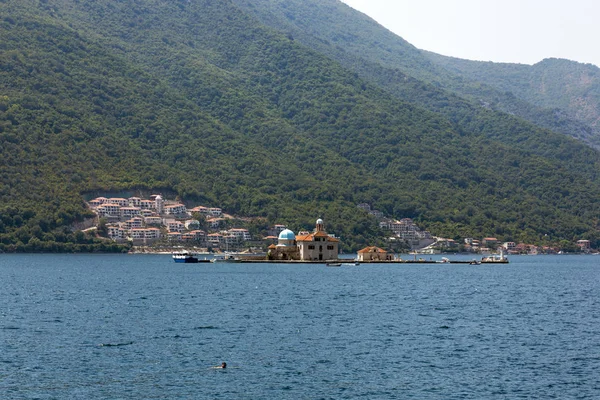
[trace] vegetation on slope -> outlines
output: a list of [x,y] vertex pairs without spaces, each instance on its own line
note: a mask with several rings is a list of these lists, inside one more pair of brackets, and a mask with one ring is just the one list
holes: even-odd
[[[346,67],[355,71],[363,78],[383,88],[398,97],[434,111],[445,113],[449,118],[453,117],[453,105],[460,95],[462,103],[467,100],[476,107],[483,107],[515,115],[539,126],[577,139],[596,148],[600,147],[600,135],[597,130],[595,120],[583,118],[569,108],[546,101],[536,101],[530,97],[520,95],[518,87],[524,80],[515,80],[515,86],[509,88],[498,85],[496,80],[478,79],[480,75],[471,73],[474,68],[467,70],[456,68],[455,63],[470,63],[464,60],[453,59],[421,51],[379,25],[374,21],[336,0],[232,0],[265,23],[284,32],[312,48],[337,60]],[[511,81],[513,70],[502,69],[495,76],[504,82]],[[563,69],[561,73],[571,75],[573,71]],[[504,64],[510,68],[519,69],[515,64]]]
[[405,102],[289,36],[266,27],[229,1],[68,1],[7,1],[0,3],[0,45],[0,135],[2,164],[0,241],[7,249],[23,248],[31,242],[60,243],[71,240],[65,226],[88,215],[80,194],[91,191],[139,188],[166,188],[193,202],[218,205],[232,213],[267,217],[270,222],[286,223],[295,230],[310,228],[318,215],[326,220],[328,230],[341,236],[348,250],[355,250],[366,244],[378,244],[379,230],[375,221],[356,209],[356,203],[367,202],[395,217],[411,217],[437,234],[453,237],[492,235],[508,240],[536,240],[548,233],[551,239],[596,238],[599,154],[588,148],[517,119],[478,107],[410,78],[407,88],[415,105]]
[[[427,53],[431,60],[457,75],[479,81],[499,91],[511,93],[515,97],[531,104],[551,110],[563,118],[565,127],[570,128],[574,136],[581,135],[581,138],[598,147],[600,143],[600,78],[600,68],[590,64],[584,64],[562,59],[546,59],[532,66],[516,64],[471,61],[436,55],[432,53]],[[568,121],[579,121],[580,128],[575,127]]]

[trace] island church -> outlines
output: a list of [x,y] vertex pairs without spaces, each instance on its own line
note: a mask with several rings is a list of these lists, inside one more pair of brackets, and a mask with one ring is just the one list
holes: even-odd
[[277,246],[274,244],[268,247],[268,259],[273,260],[288,260],[315,261],[338,260],[339,239],[329,236],[324,229],[324,224],[322,219],[317,219],[314,233],[302,232],[297,236],[290,229],[285,229],[279,234]]

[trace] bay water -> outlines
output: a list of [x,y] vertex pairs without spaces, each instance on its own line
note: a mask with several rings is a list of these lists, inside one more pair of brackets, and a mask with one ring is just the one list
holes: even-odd
[[[0,398],[5,399],[503,399],[600,399],[600,256],[511,256],[509,265],[423,264],[367,264],[334,268],[318,265],[208,263],[204,264],[174,264],[169,255],[0,255]],[[226,361],[227,369],[214,368]]]

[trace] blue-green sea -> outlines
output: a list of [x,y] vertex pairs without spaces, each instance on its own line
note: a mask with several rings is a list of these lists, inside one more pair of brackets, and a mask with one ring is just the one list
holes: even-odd
[[[318,265],[256,264],[175,264],[168,255],[0,255],[0,399],[487,399],[600,399],[600,256],[511,256],[509,265],[426,264],[367,264],[334,268]],[[227,361],[227,369],[211,368]]]

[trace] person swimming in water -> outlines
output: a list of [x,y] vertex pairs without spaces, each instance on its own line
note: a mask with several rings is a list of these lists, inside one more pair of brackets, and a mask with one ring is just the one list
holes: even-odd
[[221,365],[213,366],[209,368],[216,369],[225,369],[227,368],[227,364],[226,362],[222,362]]

